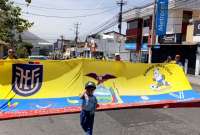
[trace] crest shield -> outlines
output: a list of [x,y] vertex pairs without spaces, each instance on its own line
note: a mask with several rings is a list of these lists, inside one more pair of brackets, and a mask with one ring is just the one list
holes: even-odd
[[43,65],[35,64],[13,64],[12,73],[12,90],[17,94],[21,96],[30,96],[38,92],[40,89],[42,85],[43,77]]

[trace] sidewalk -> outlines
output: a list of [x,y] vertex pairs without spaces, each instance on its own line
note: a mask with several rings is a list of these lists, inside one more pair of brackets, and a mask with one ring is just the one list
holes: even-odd
[[200,76],[188,75],[187,74],[188,79],[191,84],[198,85],[200,86]]

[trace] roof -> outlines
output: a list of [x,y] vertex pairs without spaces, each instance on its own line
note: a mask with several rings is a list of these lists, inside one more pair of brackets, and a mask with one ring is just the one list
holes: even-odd
[[103,34],[113,34],[111,33],[123,36],[127,36],[123,34],[118,33],[120,32],[113,31],[109,31],[111,32],[107,32]]
[[123,12],[124,13],[126,13],[130,11],[144,8],[150,6],[154,4],[152,1],[151,3],[141,6],[132,8],[128,10]]

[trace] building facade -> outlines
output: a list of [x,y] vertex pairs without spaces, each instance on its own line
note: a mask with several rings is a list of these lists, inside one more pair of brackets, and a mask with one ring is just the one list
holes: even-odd
[[125,44],[126,36],[117,32],[113,31],[110,32],[108,32],[101,34],[97,35],[96,37],[92,37],[88,38],[88,40],[90,43],[93,39],[93,42],[95,42],[97,47],[96,50],[97,52],[102,53],[105,57],[109,59],[113,59],[115,55],[115,53],[120,53],[120,56],[122,60],[127,61],[133,61],[133,60],[129,51],[125,49],[124,42]]
[[[196,20],[200,19],[200,1],[198,0],[195,1],[193,0],[182,1],[178,0],[169,0],[168,11],[168,16],[167,29],[166,34],[162,36],[156,37],[152,35],[152,21],[154,9],[153,3],[145,6],[132,9],[124,12],[123,17],[124,21],[127,22],[127,32],[126,30],[127,38],[127,43],[132,44],[133,48],[137,54],[140,52],[145,45],[151,45],[151,37],[157,43],[152,46],[152,62],[163,62],[169,55],[173,57],[177,54],[182,55],[182,62],[184,66],[186,59],[188,62],[188,71],[194,74],[196,69],[195,70],[196,65],[194,64],[196,60],[196,53],[198,46],[198,42],[187,42],[187,38],[188,27],[190,24],[191,20]],[[198,38],[200,37],[195,37]]]

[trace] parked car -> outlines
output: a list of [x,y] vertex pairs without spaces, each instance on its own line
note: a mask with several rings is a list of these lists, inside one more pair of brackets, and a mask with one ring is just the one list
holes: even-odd
[[40,56],[29,56],[29,59],[34,60],[48,60],[48,57],[46,56],[42,56],[38,55]]

